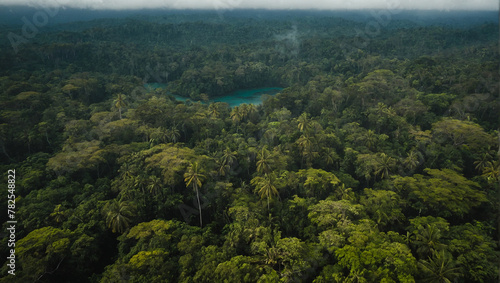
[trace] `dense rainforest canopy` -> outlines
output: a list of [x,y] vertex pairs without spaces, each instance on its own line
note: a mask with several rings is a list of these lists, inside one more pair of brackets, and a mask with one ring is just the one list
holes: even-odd
[[[2,282],[471,282],[498,282],[499,278],[499,102],[498,24],[489,22],[458,26],[442,24],[424,25],[409,21],[371,18],[353,20],[324,14],[287,17],[233,17],[229,12],[224,17],[201,14],[105,19],[51,26],[15,46],[7,38],[22,31],[19,27],[4,27],[0,33],[0,146],[2,182],[7,185],[7,170],[16,169],[16,276],[7,275],[7,261],[2,266]],[[267,96],[261,105],[243,104],[233,107],[209,99],[239,90],[264,87],[282,87],[281,93]],[[4,233],[0,246],[3,260],[9,255],[8,237]],[[146,88],[151,83],[165,84],[166,88]],[[190,98],[184,102],[176,100],[173,94]],[[1,207],[7,208],[7,198],[1,197]],[[0,216],[7,232],[7,216]]]

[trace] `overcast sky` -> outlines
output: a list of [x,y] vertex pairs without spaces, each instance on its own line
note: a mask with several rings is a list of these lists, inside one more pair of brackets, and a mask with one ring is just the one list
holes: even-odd
[[249,8],[284,9],[321,9],[325,10],[332,9],[392,9],[396,8],[400,9],[449,10],[499,10],[499,0],[0,0],[0,4],[7,5],[24,5],[34,7],[40,7],[40,5],[60,6],[70,8],[109,9],[114,9],[118,10],[125,9],[158,8],[168,8],[183,9],[187,8],[208,9],[226,9]]

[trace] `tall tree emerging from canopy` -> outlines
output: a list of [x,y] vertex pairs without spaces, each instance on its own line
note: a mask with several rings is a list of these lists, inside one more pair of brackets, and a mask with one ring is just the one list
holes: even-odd
[[267,149],[265,145],[260,152],[258,154],[258,160],[256,164],[257,166],[257,172],[267,174],[271,172],[272,170],[271,165],[272,167],[273,161],[271,154]]
[[124,94],[118,93],[115,100],[114,101],[114,105],[119,111],[119,116],[121,120],[122,118],[122,108],[126,106],[127,106],[126,101],[125,103],[126,97]]
[[201,174],[197,162],[194,162],[189,166],[187,172],[184,173],[184,180],[186,183],[186,187],[190,186],[191,185],[196,192],[197,196],[199,210],[200,218],[200,227],[202,227],[202,217],[200,200],[199,195],[199,188],[201,188],[202,184],[202,183],[205,179],[205,175]]
[[259,194],[261,198],[267,197],[267,201],[268,211],[270,208],[270,203],[269,205],[270,199],[274,196],[279,196],[279,193],[275,185],[275,177],[273,173],[269,174],[265,173],[264,177],[256,177],[251,180],[251,184],[255,186],[258,191]]

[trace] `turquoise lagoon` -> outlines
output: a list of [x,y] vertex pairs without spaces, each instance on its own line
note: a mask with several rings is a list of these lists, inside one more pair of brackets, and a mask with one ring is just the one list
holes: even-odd
[[[284,88],[276,87],[267,87],[265,88],[247,89],[235,91],[227,95],[212,98],[209,102],[223,102],[228,103],[230,107],[238,106],[245,103],[248,104],[253,104],[257,105],[262,104],[264,94],[270,95],[274,95],[280,92]],[[154,83],[144,85],[147,90],[153,90],[159,88],[165,88],[166,84]],[[177,100],[181,101],[185,101],[189,98],[179,96],[177,95],[173,95]]]

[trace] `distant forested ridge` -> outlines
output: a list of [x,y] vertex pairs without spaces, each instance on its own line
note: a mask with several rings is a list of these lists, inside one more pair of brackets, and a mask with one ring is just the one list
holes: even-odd
[[[322,12],[270,12],[234,11],[220,14],[198,13],[127,17],[47,25],[13,49],[12,34],[22,35],[21,26],[3,24],[0,34],[0,161],[4,185],[8,183],[7,170],[15,168],[16,276],[7,275],[7,262],[3,265],[1,282],[479,282],[499,281],[500,131],[498,22],[460,22],[446,13],[440,21],[419,22],[399,15],[382,22],[369,13],[334,15]],[[243,104],[234,107],[209,100],[241,89],[283,87],[280,93],[266,97],[261,105]],[[1,257],[10,256],[6,233],[0,243]],[[144,85],[159,83],[166,88],[150,89]],[[5,213],[2,218],[3,232],[8,227]],[[186,102],[177,101],[173,95],[189,98]],[[7,207],[8,199],[1,197],[1,206]]]

